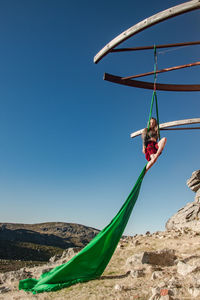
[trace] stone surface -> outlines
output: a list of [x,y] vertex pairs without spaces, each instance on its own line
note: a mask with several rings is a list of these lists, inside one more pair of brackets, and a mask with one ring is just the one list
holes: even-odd
[[186,228],[186,227],[195,231],[200,231],[200,221],[199,223],[200,217],[200,170],[196,170],[198,171],[193,172],[191,177],[187,180],[187,184],[190,189],[196,193],[195,196],[195,201],[193,202],[187,203],[185,207],[182,208],[169,219],[166,224],[166,229],[169,230],[173,230],[177,229]]
[[152,296],[148,299],[151,300],[172,300],[175,298],[172,298],[171,294],[172,292],[168,289],[167,288],[163,289],[161,287],[161,289],[158,287],[154,288],[152,288]]
[[117,284],[114,286],[114,289],[117,291],[122,291],[123,287],[121,285]]
[[8,292],[12,290],[11,289],[5,286],[1,286],[0,289],[0,294],[3,294]]
[[200,286],[196,286],[196,287],[191,286],[188,288],[188,292],[192,295],[192,297],[196,298],[196,297],[200,296]]
[[191,177],[187,180],[187,184],[190,189],[195,192],[197,192],[200,188],[200,170],[195,171],[193,172]]
[[152,274],[151,279],[154,280],[159,279],[157,278],[162,278],[163,276],[163,272],[161,271],[154,271]]
[[177,270],[178,274],[182,274],[180,275],[184,276],[188,274],[191,273],[197,269],[197,266],[193,266],[187,263],[186,263],[179,261],[177,265]]
[[141,269],[137,269],[133,270],[132,269],[130,273],[131,277],[136,278],[137,278],[145,276],[145,269],[143,268]]
[[196,193],[195,198],[195,202],[199,203],[200,201],[200,188]]
[[69,249],[64,250],[62,254],[63,255],[56,255],[50,258],[49,261],[51,263],[63,264],[67,262],[69,260],[78,252],[77,249],[71,248],[67,248]]
[[171,266],[175,264],[175,261],[177,258],[173,249],[162,249],[164,250],[149,252],[144,252],[142,259],[142,263],[144,264],[144,263],[153,265],[166,266]]
[[137,240],[134,242],[134,246],[138,246],[141,245],[141,242]]
[[199,223],[200,217],[200,203],[194,202],[190,202],[192,203],[188,203],[185,207],[181,208],[178,212],[169,219],[166,224],[166,229],[169,230],[175,230],[179,229],[188,228],[195,231],[200,231],[200,221]]
[[144,253],[142,252],[129,257],[126,262],[126,266],[127,270],[134,270],[136,267],[137,266],[142,264],[142,258]]

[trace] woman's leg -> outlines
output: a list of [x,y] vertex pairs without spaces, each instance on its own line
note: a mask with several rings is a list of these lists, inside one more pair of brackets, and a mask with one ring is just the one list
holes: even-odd
[[165,137],[161,139],[158,143],[158,150],[156,154],[157,157],[160,155],[164,148],[166,144],[167,140]]
[[156,154],[152,154],[151,156],[150,154],[151,159],[148,163],[146,167],[146,172],[153,166],[157,159],[156,156]]
[[158,152],[157,150],[156,154],[154,154],[150,155],[151,159],[148,163],[146,167],[146,172],[154,165],[157,160],[159,156],[162,152],[165,146],[167,140],[165,137],[161,139],[158,143]]

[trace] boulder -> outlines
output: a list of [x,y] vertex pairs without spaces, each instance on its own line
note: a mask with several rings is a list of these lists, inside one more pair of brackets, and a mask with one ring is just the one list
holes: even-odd
[[175,254],[175,251],[171,249],[162,249],[164,250],[148,252],[144,252],[142,259],[142,263],[144,264],[144,263],[153,265],[166,266],[172,266],[174,265],[177,258]]
[[195,298],[199,296],[200,296],[200,286],[190,286],[188,289],[188,291],[191,295],[194,299]]
[[136,268],[136,266],[140,266],[142,263],[142,259],[144,252],[141,252],[129,257],[126,262],[126,268],[127,266],[128,270],[132,270]]
[[152,288],[152,296],[148,299],[151,300],[172,300],[175,298],[172,298],[171,293],[172,295],[172,291],[166,288],[154,287],[156,288]]
[[196,170],[198,171],[193,172],[191,178],[187,180],[187,184],[190,189],[196,193],[195,196],[195,200],[196,201],[187,203],[186,206],[178,210],[178,212],[173,215],[167,222],[166,225],[166,229],[169,230],[175,230],[179,229],[188,228],[194,231],[199,232],[200,230],[200,221],[199,223],[200,217],[200,170]]
[[195,192],[197,192],[200,188],[200,170],[195,171],[193,172],[191,177],[189,177],[191,178],[187,180],[187,184],[190,189]]
[[196,193],[195,198],[195,202],[200,203],[200,188]]
[[0,289],[0,294],[3,294],[8,292],[12,290],[10,288],[5,286],[1,286]]
[[162,278],[164,275],[165,274],[161,271],[154,271],[152,274],[151,279],[154,280]]
[[179,261],[177,265],[177,273],[183,276],[185,276],[189,274],[190,273],[194,272],[197,268],[196,266],[193,266],[187,263]]
[[176,230],[186,228],[190,229],[194,231],[200,231],[200,221],[199,223],[200,215],[200,203],[194,202],[190,202],[192,203],[188,203],[185,207],[182,208],[168,220],[165,226],[167,230]]
[[128,258],[126,262],[126,266],[127,266],[129,270],[133,270],[137,267],[141,266],[142,264],[146,264],[162,266],[171,266],[175,265],[175,262],[177,258],[175,254],[175,251],[171,249],[163,249],[163,250],[148,252],[142,252],[134,255]]
[[49,261],[49,262],[53,264],[55,263],[59,265],[59,264],[63,264],[70,260],[78,251],[78,249],[74,248],[69,248],[65,250],[64,250],[62,254],[63,255],[56,255],[50,258]]
[[131,271],[130,273],[131,277],[135,278],[144,277],[145,275],[145,269],[143,268],[140,268],[132,270]]
[[114,290],[118,291],[122,291],[124,288],[125,287],[119,284],[115,284],[114,289]]

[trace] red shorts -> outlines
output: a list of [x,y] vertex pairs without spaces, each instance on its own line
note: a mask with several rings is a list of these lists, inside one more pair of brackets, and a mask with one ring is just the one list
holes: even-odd
[[154,141],[150,141],[147,145],[147,147],[145,149],[145,159],[146,157],[147,161],[150,161],[151,159],[150,155],[153,154],[157,153],[158,147],[158,143]]

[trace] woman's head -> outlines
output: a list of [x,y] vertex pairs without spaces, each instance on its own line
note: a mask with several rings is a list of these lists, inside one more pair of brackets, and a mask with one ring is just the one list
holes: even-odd
[[157,120],[156,119],[152,117],[150,120],[150,126],[148,127],[152,128],[155,128],[157,125]]

